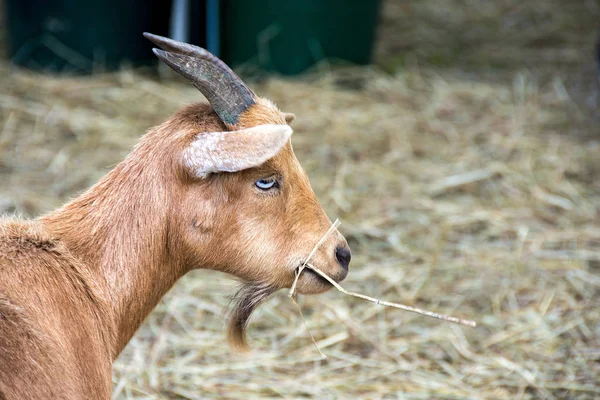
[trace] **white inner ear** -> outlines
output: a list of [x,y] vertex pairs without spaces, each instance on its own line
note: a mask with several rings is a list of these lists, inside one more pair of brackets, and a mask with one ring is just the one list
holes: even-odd
[[258,166],[278,154],[288,141],[293,131],[289,125],[282,125],[268,124],[235,131],[199,133],[183,152],[183,163],[192,175],[204,179],[208,174],[218,172],[234,172]]

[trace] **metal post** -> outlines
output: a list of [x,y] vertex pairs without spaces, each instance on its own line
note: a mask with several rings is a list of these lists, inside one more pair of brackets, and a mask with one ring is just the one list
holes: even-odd
[[219,56],[220,51],[220,7],[219,0],[206,0],[206,30],[207,50],[216,56]]

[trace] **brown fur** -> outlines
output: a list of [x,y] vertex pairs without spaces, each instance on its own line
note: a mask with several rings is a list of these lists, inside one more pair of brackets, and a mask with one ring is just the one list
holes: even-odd
[[[65,206],[35,221],[0,219],[0,399],[108,399],[111,392],[111,364],[161,298],[178,279],[194,268],[205,268],[228,272],[248,283],[233,317],[230,331],[233,344],[245,347],[244,329],[250,312],[273,291],[292,285],[295,271],[330,225],[289,143],[275,157],[258,167],[234,173],[215,174],[203,179],[194,178],[182,165],[181,154],[198,133],[271,124],[285,123],[285,116],[270,102],[263,99],[242,115],[236,127],[225,127],[209,106],[202,104],[188,106],[144,136],[130,155],[96,185]],[[312,262],[338,280],[346,276],[333,255],[336,246],[347,244],[336,231],[312,258]],[[299,293],[318,293],[330,287],[312,274],[303,274],[298,285]],[[273,175],[281,177],[282,189],[278,194],[259,193],[252,183]]]

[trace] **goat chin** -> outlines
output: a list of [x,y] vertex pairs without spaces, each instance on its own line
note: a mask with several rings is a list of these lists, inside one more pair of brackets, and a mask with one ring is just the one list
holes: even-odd
[[246,332],[252,313],[274,293],[280,288],[271,285],[255,283],[244,283],[233,297],[231,302],[232,306],[228,327],[228,341],[231,349],[241,352],[249,351]]
[[[261,283],[251,283],[247,282],[242,284],[231,300],[230,305],[231,309],[228,326],[228,342],[230,346],[234,351],[243,352],[249,351],[249,347],[247,337],[247,328],[251,317],[253,313],[257,308],[271,297],[280,288],[269,284]],[[332,285],[326,280],[317,274],[306,268],[300,278],[297,288],[297,293],[306,295],[317,294],[325,292],[332,288]],[[341,280],[344,278],[340,276],[337,280]]]

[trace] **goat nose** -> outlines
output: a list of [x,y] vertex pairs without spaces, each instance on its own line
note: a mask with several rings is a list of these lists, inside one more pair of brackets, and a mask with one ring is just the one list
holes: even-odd
[[335,251],[335,254],[336,258],[344,270],[348,270],[348,267],[351,260],[351,253],[348,247],[337,247]]

